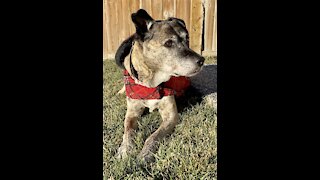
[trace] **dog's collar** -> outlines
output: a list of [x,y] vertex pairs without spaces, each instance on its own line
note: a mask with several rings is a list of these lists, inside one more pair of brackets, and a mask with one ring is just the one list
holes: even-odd
[[130,50],[130,59],[129,57],[130,61],[129,59],[130,63],[130,69],[132,74],[135,79],[139,80],[137,71],[136,70],[133,65],[132,60],[132,51],[134,47],[134,40],[132,43],[132,46]]
[[126,92],[126,96],[132,99],[138,99],[142,100],[153,99],[160,99],[165,96],[169,96],[174,95],[178,97],[183,95],[185,91],[190,85],[190,79],[186,77],[181,76],[179,77],[172,77],[166,82],[161,83],[159,86],[151,88],[138,84],[135,81],[130,75],[127,70],[124,70],[124,79]]

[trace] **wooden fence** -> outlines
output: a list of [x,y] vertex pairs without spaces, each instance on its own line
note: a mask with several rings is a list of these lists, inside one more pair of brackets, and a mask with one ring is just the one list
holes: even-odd
[[135,28],[131,20],[131,14],[141,8],[145,9],[154,19],[165,19],[171,16],[183,19],[185,22],[190,35],[190,47],[195,51],[205,56],[211,56],[216,55],[217,49],[217,43],[216,6],[216,0],[103,0],[103,59],[114,58],[114,55],[121,42],[135,32]]

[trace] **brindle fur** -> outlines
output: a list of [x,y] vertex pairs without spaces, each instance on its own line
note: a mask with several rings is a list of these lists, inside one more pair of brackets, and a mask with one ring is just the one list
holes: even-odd
[[[201,70],[204,60],[204,58],[189,48],[189,38],[187,29],[183,20],[175,18],[168,18],[167,20],[157,21],[153,20],[145,10],[141,9],[131,15],[136,28],[136,33],[123,42],[116,53],[116,61],[119,66],[126,69],[138,84],[149,87],[155,87],[162,83],[168,81],[173,76],[185,76],[189,77],[195,75]],[[158,109],[162,118],[162,122],[159,128],[148,137],[138,157],[144,160],[148,161],[153,159],[152,153],[157,150],[157,142],[173,131],[178,121],[178,112],[174,96],[166,96],[160,99],[150,100],[145,100],[131,99],[127,97],[127,110],[124,123],[124,132],[122,144],[118,150],[117,157],[125,157],[131,152],[134,147],[134,137],[137,126],[137,120],[142,114],[145,108],[149,108],[151,113],[154,109]],[[138,77],[135,77],[130,66],[130,62],[137,73]],[[172,41],[171,46],[168,46],[168,41]],[[124,88],[118,92],[124,92]]]

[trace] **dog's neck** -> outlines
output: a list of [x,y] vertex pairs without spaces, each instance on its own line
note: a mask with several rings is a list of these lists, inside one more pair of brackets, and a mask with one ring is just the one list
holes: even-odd
[[171,77],[171,75],[167,73],[161,71],[155,67],[150,67],[150,64],[148,67],[147,63],[149,59],[144,56],[143,55],[142,50],[143,52],[142,46],[138,43],[134,43],[132,47],[130,55],[126,57],[124,64],[126,69],[129,73],[135,80],[138,84],[148,87],[156,87],[162,83],[168,81]]

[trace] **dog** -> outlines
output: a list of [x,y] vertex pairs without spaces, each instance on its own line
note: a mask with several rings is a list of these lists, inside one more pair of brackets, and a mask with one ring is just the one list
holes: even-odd
[[171,17],[165,20],[154,20],[144,9],[140,9],[135,13],[131,14],[131,18],[136,28],[136,32],[123,42],[118,49],[115,56],[116,64],[123,69],[125,85],[119,92],[122,93],[126,92],[127,110],[124,122],[124,130],[123,139],[117,153],[117,158],[122,158],[127,157],[134,147],[134,137],[138,119],[147,107],[151,113],[154,109],[158,109],[162,119],[160,127],[147,138],[141,151],[137,158],[147,161],[152,161],[154,158],[152,154],[156,152],[158,144],[156,143],[167,135],[171,134],[178,122],[178,113],[175,98],[175,96],[182,96],[184,92],[190,85],[189,77],[193,76],[200,72],[204,63],[204,58],[189,48],[189,35],[184,21],[180,19]]

